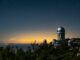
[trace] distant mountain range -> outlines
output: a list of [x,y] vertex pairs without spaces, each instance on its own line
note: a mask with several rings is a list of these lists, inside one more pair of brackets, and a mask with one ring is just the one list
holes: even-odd
[[10,46],[12,48],[16,49],[20,49],[20,48],[24,50],[25,51],[32,48],[31,44],[17,44],[13,43],[7,44],[0,43],[0,47],[7,48],[5,47]]

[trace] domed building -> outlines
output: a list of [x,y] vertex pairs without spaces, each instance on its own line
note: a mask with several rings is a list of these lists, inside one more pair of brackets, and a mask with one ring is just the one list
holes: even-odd
[[58,37],[57,35],[58,39],[53,41],[54,48],[55,47],[61,46],[60,45],[65,43],[65,29],[62,27],[58,27],[57,32]]
[[58,40],[62,40],[60,41],[65,40],[65,29],[62,27],[58,27],[57,31],[58,39]]

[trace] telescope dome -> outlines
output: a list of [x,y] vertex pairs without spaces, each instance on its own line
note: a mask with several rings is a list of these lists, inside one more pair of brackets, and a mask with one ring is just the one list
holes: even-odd
[[57,31],[64,32],[66,30],[62,27],[58,27]]

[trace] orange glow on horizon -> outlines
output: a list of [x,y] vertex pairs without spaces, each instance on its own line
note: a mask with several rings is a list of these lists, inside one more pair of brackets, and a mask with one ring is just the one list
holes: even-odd
[[[52,41],[53,39],[57,39],[57,34],[52,31],[43,31],[39,32],[37,31],[35,32],[31,32],[29,33],[30,32],[26,33],[12,34],[7,37],[8,36],[6,36],[3,42],[4,43],[23,43],[21,44],[25,43],[23,44],[28,43],[34,43],[36,39],[36,43],[40,43],[44,41],[46,39],[48,43]],[[72,33],[73,32],[70,32],[66,33],[66,38],[70,37],[69,38],[75,37],[76,34]]]
[[56,34],[51,32],[35,32],[33,33],[23,33],[19,34],[12,36],[14,35],[9,36],[6,41],[8,43],[34,43],[36,39],[36,43],[40,43],[44,41],[46,39],[48,43],[52,41],[52,40],[56,38]]

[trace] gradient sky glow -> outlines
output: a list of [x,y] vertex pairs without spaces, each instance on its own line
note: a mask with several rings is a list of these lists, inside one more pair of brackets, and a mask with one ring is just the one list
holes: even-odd
[[47,39],[49,43],[52,39],[57,38],[57,36],[56,31],[59,26],[61,26],[65,27],[66,31],[66,37],[72,38],[73,37],[80,37],[80,0],[28,0],[30,1],[26,0],[0,0],[0,43],[33,43],[35,39],[36,40],[40,43],[41,42],[45,39]]

